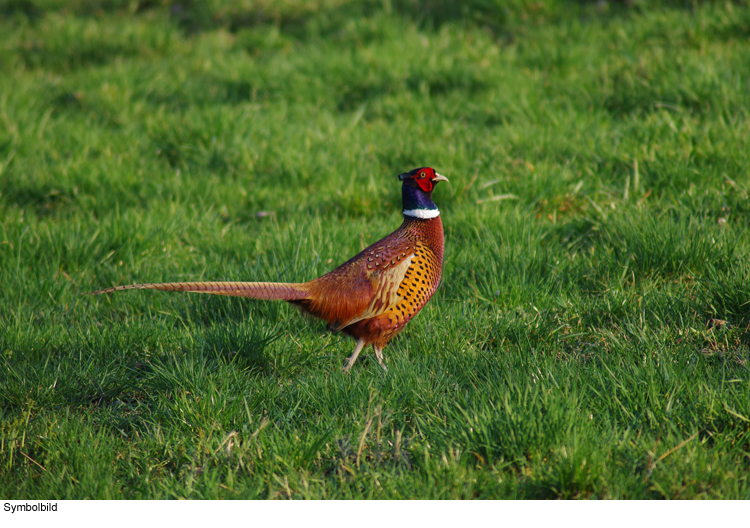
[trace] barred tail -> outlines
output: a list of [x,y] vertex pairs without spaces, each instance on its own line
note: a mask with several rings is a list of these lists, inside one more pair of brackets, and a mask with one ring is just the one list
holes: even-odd
[[303,300],[309,298],[309,290],[305,283],[240,282],[239,282],[173,282],[169,283],[153,283],[126,285],[118,286],[87,293],[93,295],[133,289],[147,289],[165,291],[192,292],[231,296],[247,297],[255,299],[292,301],[297,300]]

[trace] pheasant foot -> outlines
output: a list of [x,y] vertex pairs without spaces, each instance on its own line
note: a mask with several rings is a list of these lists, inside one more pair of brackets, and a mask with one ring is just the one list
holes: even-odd
[[387,366],[384,364],[383,349],[384,348],[373,345],[376,357],[381,367],[387,372],[388,370]]

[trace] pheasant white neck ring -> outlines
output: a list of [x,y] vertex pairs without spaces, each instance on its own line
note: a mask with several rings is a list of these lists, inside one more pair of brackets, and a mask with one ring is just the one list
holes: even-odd
[[430,219],[437,218],[440,214],[439,210],[436,208],[432,209],[403,209],[403,215],[421,219]]

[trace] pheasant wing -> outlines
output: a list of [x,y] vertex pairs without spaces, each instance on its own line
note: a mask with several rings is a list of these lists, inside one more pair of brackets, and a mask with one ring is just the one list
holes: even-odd
[[311,294],[307,300],[297,303],[306,311],[326,321],[332,330],[337,331],[358,321],[374,317],[387,311],[399,302],[398,290],[415,255],[415,243],[397,231],[384,239],[370,246],[332,271],[308,283]]
[[371,272],[369,276],[373,286],[373,296],[367,308],[359,315],[350,319],[341,325],[341,328],[355,323],[362,320],[373,318],[389,310],[401,300],[397,293],[413,258],[413,253],[407,257],[402,258],[399,263],[391,266],[384,270],[376,270]]

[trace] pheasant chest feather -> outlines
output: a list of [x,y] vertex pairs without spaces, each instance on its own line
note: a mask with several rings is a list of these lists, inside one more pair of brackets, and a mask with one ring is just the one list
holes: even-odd
[[397,291],[398,303],[386,313],[392,326],[399,329],[418,313],[431,297],[437,288],[441,275],[441,263],[433,250],[424,243],[417,243],[413,258]]
[[367,271],[373,280],[378,281],[379,289],[370,306],[360,317],[349,322],[343,331],[358,338],[362,338],[382,346],[403,329],[407,322],[421,310],[435,292],[441,279],[443,250],[443,230],[440,218],[426,220],[420,219],[407,219],[400,229],[382,241],[365,250]]

